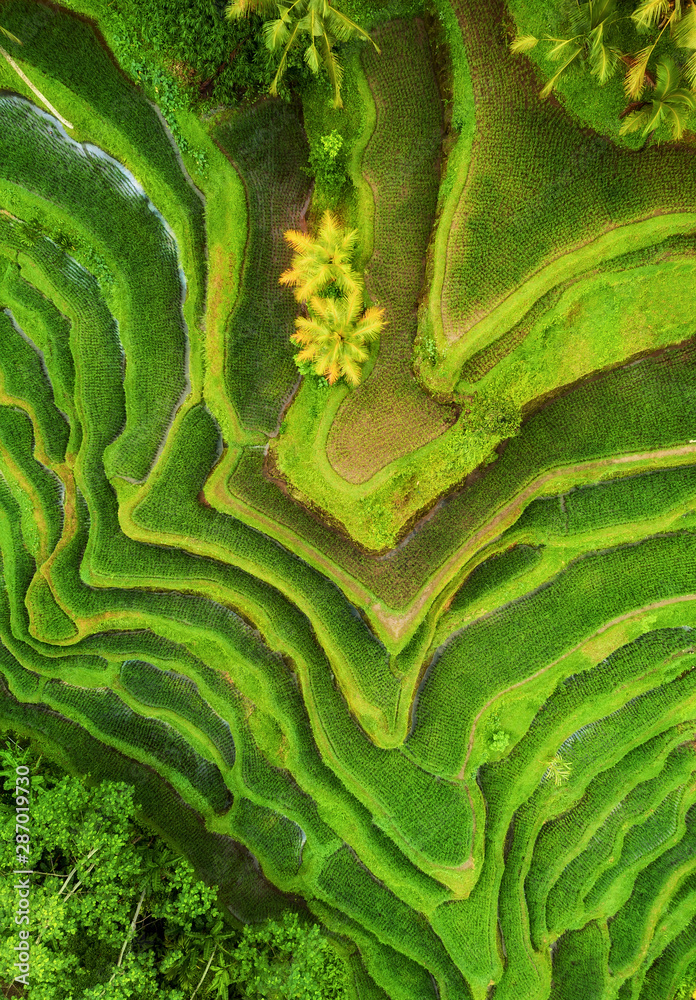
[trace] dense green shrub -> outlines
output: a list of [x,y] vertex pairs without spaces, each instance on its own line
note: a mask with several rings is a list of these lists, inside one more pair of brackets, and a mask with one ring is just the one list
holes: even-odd
[[329,134],[318,136],[318,141],[310,145],[309,163],[314,172],[316,184],[318,191],[318,201],[322,206],[331,207],[335,206],[348,182],[346,170],[346,152],[342,135],[334,128]]
[[[120,60],[131,76],[158,88],[158,100],[166,117],[170,119],[169,111],[190,103],[234,106],[267,93],[275,72],[274,62],[264,44],[261,30],[262,20],[258,15],[231,22],[224,14],[224,5],[214,0],[183,0],[174,4],[161,0],[155,0],[144,5],[136,0],[117,0],[112,5],[105,0],[95,0],[89,9],[104,19],[112,32]],[[290,54],[287,76],[280,90],[281,96],[288,98],[292,88],[302,84],[309,74],[299,53]],[[66,6],[85,10],[85,0],[66,0]]]
[[[28,767],[30,776],[31,826],[30,850],[24,866],[36,868],[32,884],[31,986],[47,1000],[182,1000],[196,990],[203,1000],[216,998],[252,1000],[340,1000],[344,995],[345,967],[316,923],[300,923],[296,913],[285,912],[282,919],[235,931],[216,904],[217,886],[207,887],[197,878],[189,861],[174,852],[138,818],[133,787],[123,782],[89,782],[68,774],[31,744],[22,749],[10,733],[0,744],[0,825],[4,867],[15,867],[14,842],[15,767]],[[3,932],[0,936],[0,984],[13,980],[15,894],[8,878],[0,891]],[[135,934],[131,925],[134,913],[138,918]]]
[[281,923],[272,921],[260,929],[245,927],[241,941],[234,952],[235,959],[239,963],[236,980],[248,1000],[340,1000],[345,994],[345,968],[321,934],[318,927],[301,925],[296,914],[285,914]]

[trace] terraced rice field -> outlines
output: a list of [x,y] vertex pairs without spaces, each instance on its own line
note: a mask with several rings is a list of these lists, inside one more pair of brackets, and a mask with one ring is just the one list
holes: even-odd
[[[569,124],[560,108],[538,104],[532,73],[490,38],[496,6],[453,0],[448,30],[461,30],[476,97],[476,129],[469,166],[437,200],[443,117],[424,20],[398,21],[376,31],[384,56],[364,50],[358,96],[377,108],[359,165],[375,195],[368,291],[389,310],[390,325],[363,388],[317,403],[323,390],[305,385],[290,404],[298,378],[288,339],[295,307],[276,279],[289,260],[282,229],[306,225],[310,193],[306,141],[297,105],[268,100],[202,122],[183,112],[180,123],[208,158],[207,170],[177,146],[155,109],[119,70],[88,23],[49,6],[32,70],[75,127],[69,133],[0,65],[0,728],[34,736],[73,770],[129,781],[146,816],[189,856],[235,917],[250,923],[304,905],[322,922],[344,956],[353,1000],[671,1000],[696,967],[696,344],[693,327],[691,152],[680,146],[624,158]],[[590,318],[582,363],[547,359],[527,387],[523,428],[491,456],[495,435],[475,445],[490,461],[454,471],[449,493],[427,506],[414,487],[456,434],[466,443],[465,388],[512,384],[515,363],[542,357],[542,333],[563,322],[582,339],[582,313]],[[325,491],[313,502],[265,455],[270,438],[283,442],[304,419],[303,442],[320,442]],[[345,510],[377,519],[380,495],[409,511],[396,544],[368,547],[346,529]],[[410,366],[420,298],[451,348],[422,386]],[[604,312],[610,282],[635,281],[638,267],[647,280],[634,316],[654,331],[633,339]],[[551,225],[533,226],[534,198],[509,215],[519,184],[542,191]],[[12,0],[2,8],[3,25],[18,33],[32,6]],[[419,85],[403,95],[393,81],[407,50]],[[383,110],[402,101],[423,119],[417,134]],[[390,150],[419,152],[399,190]],[[662,325],[658,291],[669,285],[674,326]],[[447,382],[464,386],[458,396],[432,398],[425,390]],[[565,166],[576,154],[593,185],[582,187]],[[451,216],[447,253],[427,265]],[[332,508],[333,474],[344,485]]]

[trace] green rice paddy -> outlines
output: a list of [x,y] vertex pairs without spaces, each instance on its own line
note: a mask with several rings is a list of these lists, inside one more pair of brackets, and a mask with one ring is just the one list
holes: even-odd
[[[373,32],[383,52],[355,43],[344,46],[344,111],[328,108],[326,88],[313,83],[299,100],[264,99],[200,115],[180,108],[173,135],[150,94],[130,80],[109,48],[119,49],[95,1],[60,6],[6,0],[0,21],[14,33],[39,25],[16,59],[74,128],[67,131],[0,59],[0,730],[33,737],[73,771],[132,782],[143,814],[189,857],[235,919],[253,923],[306,904],[345,961],[350,1000],[673,1000],[684,984],[696,990],[696,369],[694,168],[691,142],[631,152],[581,127],[560,103],[539,103],[537,69],[507,50],[510,16],[499,2],[442,0],[413,18],[385,3]],[[357,230],[367,301],[385,307],[389,321],[355,391],[300,374],[293,362],[294,297],[277,282],[292,256],[282,233],[319,222],[308,162],[311,142],[336,127],[349,145],[340,216]]]

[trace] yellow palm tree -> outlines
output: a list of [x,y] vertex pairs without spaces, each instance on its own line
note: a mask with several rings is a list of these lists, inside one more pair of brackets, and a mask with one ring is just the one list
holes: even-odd
[[321,299],[313,296],[310,301],[309,317],[298,316],[295,321],[296,331],[290,339],[303,348],[297,356],[298,363],[311,362],[315,373],[326,377],[330,385],[343,376],[350,385],[357,386],[361,379],[361,366],[368,358],[369,352],[365,345],[378,337],[385,325],[383,308],[370,307],[361,315],[363,308],[362,293],[359,288],[349,295],[336,299]]
[[361,278],[351,269],[351,260],[358,237],[358,230],[347,232],[341,227],[331,211],[327,210],[323,216],[319,232],[316,239],[305,233],[293,230],[284,233],[285,239],[295,251],[290,268],[280,275],[280,283],[287,286],[294,286],[296,300],[306,302],[313,296],[319,296],[331,291],[349,295],[361,289]]

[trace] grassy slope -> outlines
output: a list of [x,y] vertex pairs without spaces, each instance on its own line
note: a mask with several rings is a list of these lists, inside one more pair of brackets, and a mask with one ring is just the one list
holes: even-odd
[[[437,321],[437,304],[431,303],[435,339],[444,358],[434,372],[422,366],[421,373],[429,385],[450,389],[463,362],[504,329],[521,318],[538,297],[559,281],[563,271],[568,275],[614,254],[629,239],[634,246],[664,237],[664,221],[653,216],[673,212],[675,229],[689,230],[694,221],[680,214],[690,203],[683,186],[691,183],[685,146],[634,154],[584,132],[561,108],[537,99],[538,83],[526,60],[509,56],[504,36],[494,26],[502,17],[502,8],[478,8],[474,2],[453,4],[461,26],[474,85],[476,108],[476,133],[466,185],[448,236],[446,284],[441,302],[442,322]],[[666,165],[675,182],[666,186],[656,179]],[[660,171],[655,170],[656,156],[661,156]],[[492,255],[497,266],[486,266]],[[633,229],[640,219],[650,220]]]

